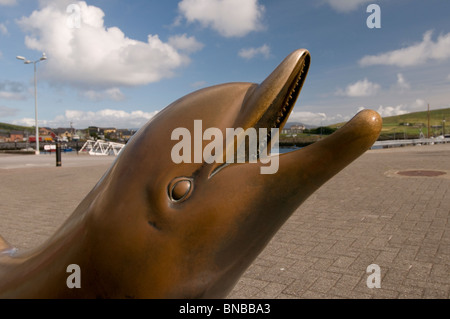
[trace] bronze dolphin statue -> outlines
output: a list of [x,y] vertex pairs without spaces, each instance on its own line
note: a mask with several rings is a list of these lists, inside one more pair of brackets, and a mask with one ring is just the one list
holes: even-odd
[[[223,131],[227,128],[282,128],[293,108],[306,76],[311,61],[308,50],[297,50],[289,55],[262,84],[244,83],[232,83],[214,86],[194,92],[176,101],[157,114],[134,136],[102,178],[55,234],[39,247],[27,252],[16,252],[0,237],[0,298],[221,298],[227,296],[240,277],[277,231],[302,202],[324,183],[371,147],[381,131],[381,118],[376,112],[368,110],[360,112],[348,123],[331,136],[303,149],[279,155],[279,168],[275,174],[261,174],[262,162],[222,164],[218,162],[184,163],[178,164],[171,160],[171,152],[177,141],[171,138],[172,131],[181,127],[193,132],[195,120],[202,120],[203,128],[214,127]],[[80,267],[81,288],[67,288],[67,267],[74,264]],[[204,148],[209,141],[203,141]]]

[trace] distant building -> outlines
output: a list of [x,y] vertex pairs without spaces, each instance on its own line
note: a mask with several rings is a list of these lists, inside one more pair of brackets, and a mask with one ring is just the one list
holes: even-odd
[[43,127],[39,128],[39,136],[42,137],[43,137],[44,141],[51,142],[55,139],[57,135],[53,131],[53,130],[47,127]]
[[120,139],[127,140],[129,140],[136,132],[135,130],[121,129],[120,128],[117,132]]
[[[75,134],[80,140],[84,140],[88,138],[87,130],[76,130]],[[75,136],[74,137],[75,139]]]
[[0,141],[1,143],[5,143],[10,141],[10,136],[9,132],[3,131],[5,130],[0,130]]
[[290,135],[293,134],[299,134],[303,133],[306,128],[304,125],[292,125],[288,128],[284,128],[281,133],[284,134]]
[[51,135],[52,133],[54,134],[53,130],[47,127],[40,127],[39,130],[39,135]]
[[294,133],[303,133],[306,128],[304,125],[292,125],[290,128],[291,132]]
[[14,142],[22,142],[24,139],[24,133],[23,131],[13,130],[10,131],[2,129],[1,131],[0,129],[0,141],[1,143]]
[[94,126],[90,126],[88,129],[89,134],[90,136],[99,135],[103,135],[113,133],[114,133],[118,130],[116,128],[108,127],[110,128],[105,128]]
[[104,135],[109,134],[116,133],[117,129],[115,128],[103,128],[100,130],[102,130]]
[[24,132],[22,131],[21,131],[14,130],[10,131],[10,141],[13,142],[22,142],[24,139]]
[[71,128],[58,128],[54,130],[55,134],[60,138],[64,139],[71,140],[73,135],[73,129]]

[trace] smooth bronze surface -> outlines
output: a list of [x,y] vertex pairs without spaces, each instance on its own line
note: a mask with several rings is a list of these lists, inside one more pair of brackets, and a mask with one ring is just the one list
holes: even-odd
[[[4,298],[219,298],[227,295],[240,277],[281,226],[303,201],[329,179],[370,148],[378,136],[381,128],[381,119],[376,112],[366,110],[359,113],[345,126],[329,137],[308,147],[279,156],[279,168],[277,174],[261,174],[261,162],[236,164],[206,163],[176,164],[171,158],[171,150],[178,141],[170,139],[172,132],[179,127],[194,131],[194,120],[202,120],[203,129],[218,128],[224,132],[226,128],[260,128],[283,127],[299,93],[309,67],[310,57],[307,50],[297,50],[287,57],[261,85],[249,83],[230,83],[199,90],[176,101],[159,113],[134,136],[111,167],[58,231],[43,245],[29,252],[0,251],[0,296]],[[66,284],[67,265],[78,264],[81,271],[81,288],[69,289]],[[224,149],[234,147],[224,143]],[[210,141],[203,141],[204,148]]]

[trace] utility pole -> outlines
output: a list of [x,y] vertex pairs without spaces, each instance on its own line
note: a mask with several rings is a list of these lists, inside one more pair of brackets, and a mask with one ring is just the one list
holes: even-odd
[[430,107],[428,103],[428,131],[427,138],[430,138]]
[[443,114],[442,126],[443,130],[443,134],[442,134],[444,137],[445,139],[445,125],[446,119],[445,121],[445,117]]

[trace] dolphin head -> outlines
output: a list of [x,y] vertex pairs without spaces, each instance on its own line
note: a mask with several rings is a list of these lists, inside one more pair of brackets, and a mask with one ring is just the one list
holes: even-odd
[[[194,92],[174,102],[151,119],[130,141],[112,166],[76,212],[86,223],[85,239],[89,239],[91,253],[89,267],[97,270],[90,285],[101,296],[108,297],[165,298],[224,297],[233,287],[241,275],[267,244],[275,233],[304,200],[330,178],[368,149],[377,138],[381,127],[381,119],[375,111],[363,111],[345,126],[331,136],[308,147],[285,154],[270,156],[278,161],[278,169],[272,174],[261,174],[261,168],[268,165],[259,160],[250,162],[247,151],[246,161],[239,163],[226,163],[223,159],[228,150],[235,150],[240,138],[233,139],[236,143],[226,142],[226,128],[282,129],[293,108],[306,77],[310,63],[310,56],[308,50],[297,50],[288,56],[262,84],[246,83],[232,83],[214,86]],[[188,155],[193,160],[179,163],[173,160],[173,150],[181,139],[174,139],[173,132],[180,128],[192,135],[184,142],[190,142],[193,151]],[[213,137],[202,135],[210,127],[223,134],[214,136],[223,149],[216,149],[216,161],[208,161],[195,150],[202,152],[213,141]],[[262,144],[271,146],[272,138],[268,130],[267,136],[259,137]],[[201,121],[201,136],[195,125]]]

